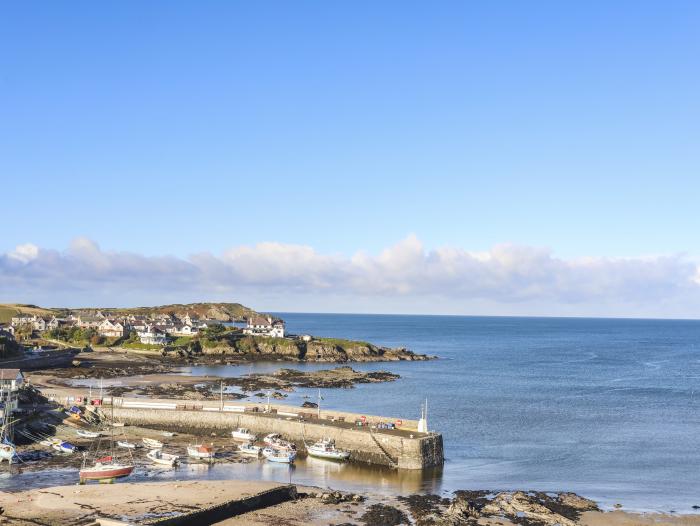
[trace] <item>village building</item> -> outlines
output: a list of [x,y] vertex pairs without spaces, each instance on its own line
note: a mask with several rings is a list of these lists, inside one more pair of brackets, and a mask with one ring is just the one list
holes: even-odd
[[165,345],[167,342],[167,335],[160,329],[154,326],[148,325],[146,329],[141,331],[136,331],[141,343],[145,344],[154,345]]
[[0,416],[4,417],[6,412],[11,412],[17,410],[18,406],[18,392],[24,381],[24,377],[20,369],[10,369],[0,368]]
[[103,321],[103,318],[95,316],[84,315],[80,315],[77,319],[77,326],[81,328],[93,328],[97,329]]
[[283,321],[278,319],[274,319],[270,316],[252,316],[247,321],[247,326],[243,329],[243,333],[249,335],[253,335],[284,338],[285,333],[285,326]]
[[97,328],[99,334],[106,337],[113,337],[120,338],[125,336],[127,331],[127,327],[123,324],[117,320],[104,319]]

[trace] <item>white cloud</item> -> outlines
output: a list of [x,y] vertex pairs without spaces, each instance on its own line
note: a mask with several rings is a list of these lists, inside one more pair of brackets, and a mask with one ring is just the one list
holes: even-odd
[[369,310],[385,311],[398,304],[412,312],[435,312],[434,304],[458,313],[477,305],[489,304],[491,313],[528,313],[528,306],[537,306],[537,312],[600,315],[612,312],[629,315],[682,316],[700,316],[700,270],[696,262],[681,256],[660,256],[618,259],[599,257],[564,259],[555,257],[546,249],[501,244],[485,252],[472,252],[458,247],[445,247],[429,250],[413,235],[375,255],[359,251],[350,257],[319,253],[311,247],[270,242],[232,248],[219,255],[200,253],[186,258],[145,256],[127,252],[104,251],[90,239],[78,238],[64,251],[41,249],[29,243],[0,255],[0,299],[68,305],[98,303],[105,305],[225,298],[232,300],[263,298],[285,298],[281,305],[272,308],[294,308],[296,298],[315,298],[311,303],[327,310],[341,310],[348,298],[364,298]]

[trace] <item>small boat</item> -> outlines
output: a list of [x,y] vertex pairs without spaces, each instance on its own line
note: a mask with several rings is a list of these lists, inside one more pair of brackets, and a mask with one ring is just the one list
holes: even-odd
[[71,454],[75,452],[77,448],[73,445],[67,442],[62,441],[53,444],[52,447],[57,451],[64,453]]
[[194,458],[210,459],[214,458],[215,454],[214,450],[212,447],[201,444],[194,445],[188,445],[187,450],[188,455]]
[[306,448],[309,456],[320,458],[334,460],[347,460],[351,456],[349,452],[337,449],[333,440],[329,439],[323,439]]
[[142,441],[147,447],[154,449],[159,449],[163,448],[163,443],[157,440],[149,438],[143,438]]
[[85,438],[97,438],[101,436],[102,435],[98,432],[94,432],[85,430],[77,430],[76,433],[79,436]]
[[262,453],[268,461],[278,463],[285,463],[289,464],[293,463],[296,457],[296,452],[279,449],[275,448],[268,447],[263,449]]
[[252,442],[256,440],[256,435],[252,434],[249,429],[245,428],[239,428],[231,432],[232,438],[236,440],[242,440],[248,442]]
[[169,437],[174,437],[176,434],[173,432],[162,432],[162,436]]
[[123,422],[113,422],[112,425],[114,427],[125,427],[125,423]]
[[124,440],[122,440],[116,442],[117,446],[120,447],[130,449],[135,449],[139,446],[135,443]]
[[12,463],[13,458],[15,457],[16,451],[15,446],[8,441],[0,444],[0,464],[4,460],[8,460],[8,463]]
[[83,467],[79,472],[80,484],[88,480],[109,480],[124,477],[130,475],[134,469],[134,465],[130,463],[123,463],[119,462],[111,456],[107,456],[96,460],[93,466],[89,467]]
[[44,439],[39,442],[39,444],[45,446],[49,447],[53,447],[53,445],[61,442],[54,439]]
[[264,443],[274,448],[295,451],[296,447],[293,443],[283,439],[279,433],[272,433],[265,436],[263,440]]
[[261,453],[262,448],[251,443],[239,444],[238,448],[239,452],[244,455],[259,457]]
[[152,449],[146,456],[152,461],[157,464],[166,465],[172,467],[179,463],[179,456],[167,453],[163,453],[161,449]]

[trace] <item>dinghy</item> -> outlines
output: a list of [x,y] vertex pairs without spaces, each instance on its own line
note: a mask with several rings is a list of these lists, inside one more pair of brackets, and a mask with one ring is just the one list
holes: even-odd
[[262,447],[249,443],[245,443],[238,446],[238,449],[241,454],[250,456],[259,457],[261,454]]
[[154,449],[159,449],[163,448],[163,443],[157,440],[149,438],[143,438],[142,441],[147,447]]
[[170,466],[171,467],[175,466],[179,461],[179,456],[167,453],[163,453],[161,449],[152,449],[146,456],[153,462],[157,464]]

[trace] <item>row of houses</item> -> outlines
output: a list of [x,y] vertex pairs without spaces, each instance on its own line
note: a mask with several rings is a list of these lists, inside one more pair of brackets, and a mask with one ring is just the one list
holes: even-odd
[[[201,320],[189,313],[179,316],[162,313],[148,316],[144,315],[108,316],[97,310],[97,312],[71,314],[64,318],[21,314],[12,318],[8,328],[14,335],[14,329],[29,323],[35,331],[42,332],[64,327],[77,327],[83,329],[94,329],[99,335],[110,338],[123,338],[133,331],[137,333],[142,343],[159,345],[167,343],[169,337],[196,336],[213,322],[206,320]],[[285,325],[283,321],[269,316],[256,315],[249,318],[243,333],[249,335],[284,338],[285,334]]]
[[208,323],[189,314],[180,317],[164,314],[158,314],[153,316],[135,315],[108,317],[99,312],[95,314],[72,314],[65,318],[59,318],[55,316],[48,318],[35,315],[19,315],[12,318],[10,326],[13,330],[23,325],[29,325],[38,332],[42,332],[63,327],[77,327],[83,329],[94,329],[101,336],[113,338],[119,338],[127,336],[131,331],[136,331],[143,343],[165,343],[168,334],[175,337],[197,335],[201,330],[208,327]]

